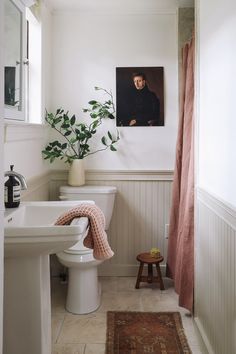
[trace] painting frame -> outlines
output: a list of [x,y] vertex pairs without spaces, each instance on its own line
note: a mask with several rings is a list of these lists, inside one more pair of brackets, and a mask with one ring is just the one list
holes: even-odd
[[164,126],[164,67],[147,67],[142,66],[138,67],[116,67],[116,106],[117,118],[116,123],[118,127],[124,126],[127,127],[137,127],[139,126],[144,127]]

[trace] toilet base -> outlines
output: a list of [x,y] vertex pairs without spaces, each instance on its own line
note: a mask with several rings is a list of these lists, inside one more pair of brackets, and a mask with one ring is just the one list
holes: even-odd
[[67,295],[66,306],[66,310],[71,313],[76,314],[85,314],[90,313],[96,310],[100,306],[101,300],[101,286],[98,281],[97,266],[86,269],[84,268],[80,270],[78,267],[69,267],[69,277]]

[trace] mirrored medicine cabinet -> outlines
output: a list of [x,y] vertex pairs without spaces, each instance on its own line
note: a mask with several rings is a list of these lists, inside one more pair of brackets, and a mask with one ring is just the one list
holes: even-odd
[[5,119],[24,120],[25,116],[25,104],[24,100],[25,94],[25,85],[26,73],[25,66],[27,66],[26,43],[26,31],[25,8],[21,1],[17,0],[4,0],[4,41],[5,45],[4,52],[4,92],[5,114]]

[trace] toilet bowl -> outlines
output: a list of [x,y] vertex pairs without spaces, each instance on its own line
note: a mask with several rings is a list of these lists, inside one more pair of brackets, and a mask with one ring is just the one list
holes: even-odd
[[[57,254],[58,259],[62,265],[68,268],[68,286],[66,304],[67,311],[76,314],[83,314],[93,312],[100,306],[101,296],[101,287],[98,281],[98,266],[104,261],[96,260],[93,256],[93,250],[85,247],[84,248],[83,241],[87,234],[87,231],[83,236],[81,240],[72,247]],[[60,200],[77,200],[81,202],[83,200],[93,200],[98,207],[104,212],[106,222],[105,229],[106,231],[109,226],[112,214],[115,199],[116,187],[106,186],[84,186],[78,187],[62,186],[60,189]],[[72,223],[77,221],[75,219]]]
[[83,241],[87,234],[84,234],[83,238],[75,245],[70,249],[64,251],[57,254],[57,256],[61,264],[68,268],[68,284],[66,306],[67,311],[76,314],[81,314],[93,312],[100,306],[101,288],[98,282],[97,269],[98,265],[102,263],[102,261],[94,259],[93,254],[93,250],[87,248],[83,246]]

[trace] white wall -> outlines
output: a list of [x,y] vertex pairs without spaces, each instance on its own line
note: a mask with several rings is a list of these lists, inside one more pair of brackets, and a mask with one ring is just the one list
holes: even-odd
[[46,129],[41,127],[42,126],[34,125],[7,124],[5,127],[4,159],[4,171],[9,170],[11,164],[15,165],[14,170],[24,175],[26,179],[39,175],[46,171],[48,167],[46,165],[42,158],[41,151],[45,145],[45,135]]
[[199,70],[200,72],[199,115],[199,186],[236,207],[236,189],[235,185],[236,175],[236,140],[235,97],[236,57],[236,48],[235,44],[236,30],[236,4],[235,0],[227,0],[223,2],[219,0],[210,0],[206,1],[200,0],[199,19]]
[[[104,152],[86,159],[86,168],[95,169],[166,170],[174,168],[174,154],[176,139],[178,112],[177,41],[177,15],[175,2],[168,1],[168,9],[149,8],[143,1],[141,11],[138,1],[136,9],[134,1],[126,1],[124,8],[118,7],[115,12],[111,7],[104,9],[85,9],[81,12],[77,11],[57,11],[53,12],[52,33],[52,110],[62,106],[83,119],[82,108],[86,106],[88,101],[97,97],[93,86],[99,86],[112,90],[115,97],[115,87],[116,83],[115,72],[116,67],[135,66],[164,66],[165,104],[165,127],[120,127],[121,139],[118,148],[118,153]],[[165,4],[159,0],[156,4]],[[52,167],[59,166],[55,163]],[[103,128],[106,130],[106,123]],[[61,163],[62,168],[66,167]]]
[[[1,157],[0,162],[0,353],[2,353],[2,342],[3,338],[2,334],[3,328],[3,256],[4,240],[3,219],[4,211],[3,202],[4,198],[3,187],[3,160]],[[3,156],[3,119],[4,115],[3,102],[3,63],[3,49],[0,52],[0,156]],[[0,48],[3,48],[3,3],[1,0],[0,5]]]

